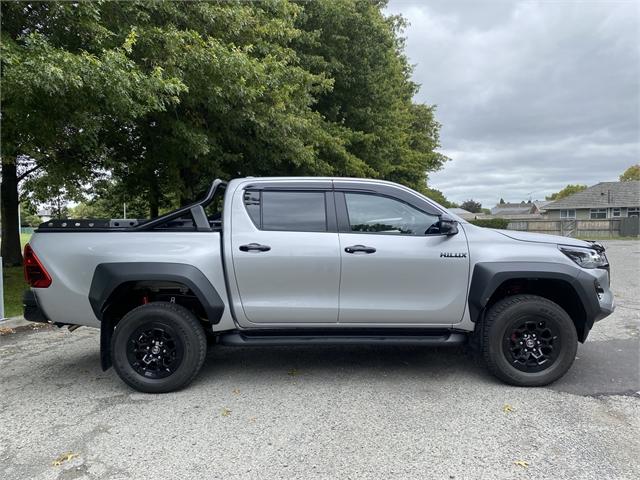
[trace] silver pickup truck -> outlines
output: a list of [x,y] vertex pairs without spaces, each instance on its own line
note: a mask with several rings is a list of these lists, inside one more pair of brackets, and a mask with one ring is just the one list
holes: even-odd
[[363,179],[293,178],[240,178],[226,183],[216,179],[204,199],[153,220],[55,220],[41,224],[25,249],[25,274],[31,288],[24,295],[25,319],[58,325],[99,327],[102,369],[112,366],[129,386],[144,392],[169,392],[191,383],[203,364],[208,345],[259,346],[347,344],[378,344],[443,346],[468,343],[477,346],[491,372],[506,383],[523,386],[543,386],[561,377],[572,365],[579,341],[584,342],[594,323],[614,311],[607,258],[601,245],[571,238],[480,228],[448,213],[446,209],[411,189],[390,182]]

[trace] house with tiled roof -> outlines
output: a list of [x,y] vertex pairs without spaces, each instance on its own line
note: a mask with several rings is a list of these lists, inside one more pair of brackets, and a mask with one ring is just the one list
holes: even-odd
[[494,216],[504,218],[522,218],[534,216],[538,216],[543,212],[542,206],[546,205],[547,202],[534,201],[524,202],[525,201],[518,203],[509,203],[507,202],[498,204],[491,209],[491,215]]
[[544,206],[546,218],[568,220],[572,219],[583,220],[593,220],[614,218],[635,217],[640,216],[640,181],[627,181],[623,182],[601,182],[584,190],[548,204]]

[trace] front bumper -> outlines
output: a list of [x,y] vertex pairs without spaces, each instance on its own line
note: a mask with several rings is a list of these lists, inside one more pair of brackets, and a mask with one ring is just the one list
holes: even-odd
[[50,321],[44,312],[40,307],[38,303],[35,293],[29,289],[24,291],[23,296],[23,308],[24,318],[28,321],[40,323],[50,323]]
[[583,269],[581,277],[582,282],[585,286],[585,290],[588,290],[588,286],[592,284],[591,303],[591,308],[586,313],[592,318],[592,324],[605,318],[615,311],[615,301],[613,293],[610,288],[610,272],[606,269],[591,269],[587,270]]

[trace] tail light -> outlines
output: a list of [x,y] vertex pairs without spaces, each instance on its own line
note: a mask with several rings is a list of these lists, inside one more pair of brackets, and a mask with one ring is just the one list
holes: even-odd
[[50,286],[52,282],[52,279],[33,251],[29,244],[26,244],[24,250],[24,273],[26,281],[31,287],[38,288],[46,288]]

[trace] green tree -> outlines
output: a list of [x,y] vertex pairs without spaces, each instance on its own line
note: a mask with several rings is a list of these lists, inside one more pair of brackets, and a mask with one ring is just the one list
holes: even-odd
[[144,72],[131,61],[127,46],[100,22],[100,11],[103,5],[96,2],[32,2],[3,2],[1,21],[2,143],[0,153],[2,168],[1,202],[2,230],[2,254],[4,265],[18,265],[22,262],[17,221],[20,183],[34,174],[49,177],[51,187],[85,183],[99,167],[104,152],[101,148],[105,125],[122,122],[156,110],[163,110],[176,101],[177,95],[186,88],[178,79],[168,76],[159,68]]
[[573,194],[581,191],[586,189],[588,185],[574,184],[576,185],[570,184],[558,192],[557,192],[545,197],[547,201],[548,200],[552,201],[561,199]]
[[481,213],[482,211],[482,207],[481,203],[476,201],[472,199],[469,199],[462,203],[460,207],[461,208],[468,211],[472,213]]
[[619,180],[622,181],[636,181],[640,180],[640,164],[636,164],[629,167],[624,173],[620,175]]
[[346,164],[334,163],[334,172],[339,175],[361,175],[377,177],[399,182],[424,192],[426,188],[427,172],[438,170],[447,159],[435,151],[439,144],[439,126],[434,117],[434,106],[412,104],[412,99],[419,87],[411,79],[411,68],[403,51],[404,41],[401,35],[405,20],[398,16],[385,17],[380,10],[387,2],[362,0],[320,0],[312,2],[298,2],[305,7],[296,24],[307,33],[296,38],[295,47],[309,71],[326,75],[332,80],[333,88],[320,93],[314,107],[332,125],[340,129],[345,146],[351,155]]
[[138,217],[142,206],[151,215],[194,199],[215,176],[230,178],[247,175],[334,175],[367,176],[399,181],[447,203],[441,193],[427,187],[428,173],[442,167],[447,158],[437,152],[439,127],[433,106],[412,103],[419,86],[411,81],[411,68],[403,52],[402,18],[382,15],[383,1],[356,0],[301,2],[271,0],[260,2],[148,2],[2,3],[2,109],[3,129],[2,162],[3,252],[9,263],[18,263],[17,226],[12,224],[21,182],[22,197],[33,203],[65,199],[83,200],[87,206],[78,213],[117,216],[125,202]]

